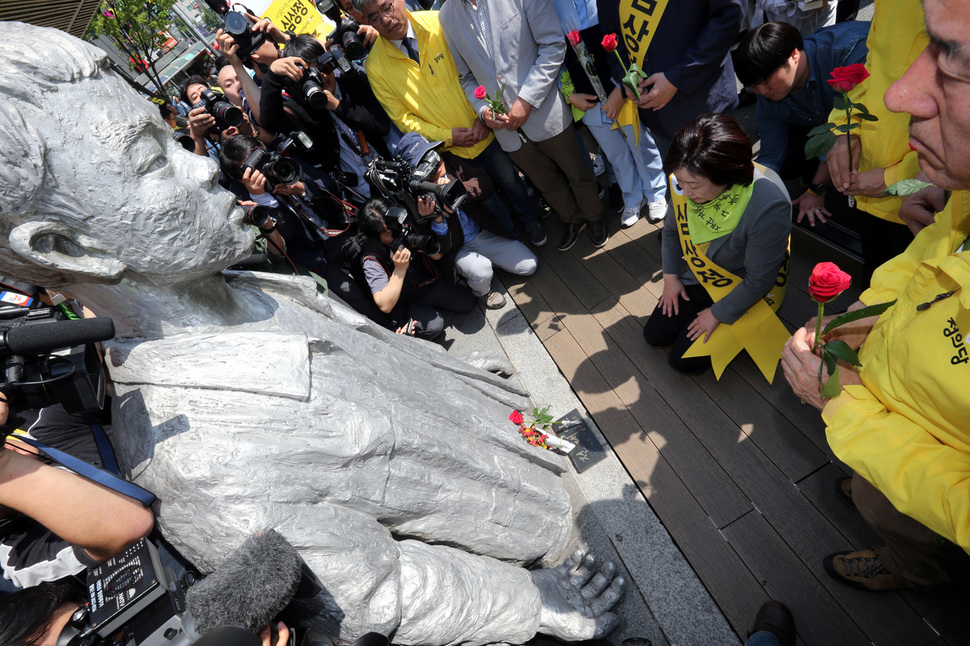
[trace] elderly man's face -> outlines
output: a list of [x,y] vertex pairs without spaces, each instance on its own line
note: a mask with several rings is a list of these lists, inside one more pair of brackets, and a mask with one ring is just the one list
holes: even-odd
[[232,194],[217,186],[218,166],[210,160],[190,153],[177,144],[152,104],[135,94],[116,74],[104,73],[101,78],[64,85],[51,96],[58,114],[45,132],[51,176],[56,179],[56,200],[76,205],[80,219],[61,218],[76,240],[106,256],[122,261],[128,270],[162,285],[183,282],[214,273],[249,255],[253,238],[242,222],[242,212]]
[[930,44],[911,66],[905,75],[890,87],[885,96],[886,105],[892,111],[910,113],[910,145],[917,151],[921,168],[937,186],[948,189],[970,189],[970,0],[924,0],[924,7]]
[[404,38],[408,31],[408,21],[406,8],[403,0],[373,0],[364,6],[363,15],[368,24],[375,28],[381,36],[390,40],[398,40]]

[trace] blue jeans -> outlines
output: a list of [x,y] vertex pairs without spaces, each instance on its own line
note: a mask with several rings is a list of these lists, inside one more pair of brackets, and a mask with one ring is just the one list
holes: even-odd
[[[485,150],[472,160],[482,166],[505,194],[513,209],[524,226],[528,227],[538,223],[539,214],[528,194],[525,185],[508,154],[503,151],[497,140],[493,140]],[[510,231],[516,231],[509,215],[503,204],[500,210],[496,210],[495,201],[501,204],[501,200],[494,194],[482,201],[492,211],[493,217]]]
[[775,635],[766,631],[759,631],[751,635],[745,643],[744,646],[781,646],[781,643]]

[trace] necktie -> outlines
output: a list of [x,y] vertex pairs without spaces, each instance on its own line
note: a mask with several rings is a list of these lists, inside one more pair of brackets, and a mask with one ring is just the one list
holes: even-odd
[[420,61],[419,56],[416,39],[412,37],[406,37],[403,42],[406,49],[410,58],[420,65]]

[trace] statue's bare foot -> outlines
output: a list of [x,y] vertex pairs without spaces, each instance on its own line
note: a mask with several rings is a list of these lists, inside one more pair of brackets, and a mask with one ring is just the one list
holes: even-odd
[[554,568],[536,570],[531,573],[534,582],[539,589],[542,606],[538,631],[566,641],[576,641],[602,638],[618,624],[618,617],[611,611],[623,595],[625,583],[624,577],[616,576],[615,563],[607,562],[599,567],[596,557],[578,549],[562,563]]

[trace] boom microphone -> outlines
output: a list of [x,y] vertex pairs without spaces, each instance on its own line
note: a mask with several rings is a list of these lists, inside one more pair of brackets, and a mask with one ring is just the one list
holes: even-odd
[[303,561],[293,546],[275,530],[268,530],[249,538],[209,575],[191,587],[186,596],[187,609],[194,619],[199,633],[204,634],[219,626],[240,627],[255,633],[281,612],[294,597],[300,582]]
[[78,346],[93,342],[109,340],[114,337],[114,326],[111,318],[92,318],[86,319],[55,321],[38,325],[25,325],[12,327],[3,332],[0,342],[0,351],[7,350],[14,354],[23,355],[45,354],[57,349]]

